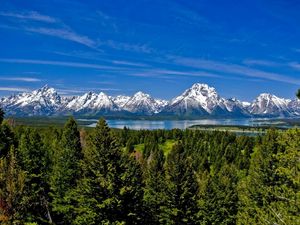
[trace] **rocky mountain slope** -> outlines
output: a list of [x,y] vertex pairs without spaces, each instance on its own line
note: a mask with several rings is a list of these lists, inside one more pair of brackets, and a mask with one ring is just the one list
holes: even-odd
[[235,98],[227,99],[223,98],[217,93],[216,89],[205,84],[196,83],[180,95],[169,101],[154,98],[140,91],[131,96],[125,96],[121,95],[113,97],[101,92],[100,93],[90,92],[86,93],[81,96],[67,97],[60,96],[55,89],[46,85],[41,88],[28,93],[21,93],[0,99],[0,105],[5,111],[7,115],[22,116],[38,116],[61,115],[67,115],[71,114],[78,115],[135,115],[150,116],[154,115],[161,116],[192,117],[255,117],[291,117],[300,115],[300,100],[291,100],[280,98],[274,95],[265,93],[261,94],[251,103],[241,101]]

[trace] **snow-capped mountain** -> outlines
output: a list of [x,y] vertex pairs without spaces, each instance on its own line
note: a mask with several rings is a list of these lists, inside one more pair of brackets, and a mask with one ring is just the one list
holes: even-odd
[[293,115],[293,111],[289,108],[289,105],[291,101],[283,98],[280,98],[274,95],[266,93],[262,93],[257,97],[249,107],[249,110],[250,114],[255,115],[276,116],[289,116]]
[[119,108],[123,108],[126,103],[128,102],[131,97],[130,96],[118,95],[119,96],[111,97],[111,99]]
[[98,94],[93,92],[89,92],[81,96],[79,96],[75,98],[68,103],[65,108],[65,111],[70,111],[84,113],[93,113],[104,112],[115,111],[118,109],[117,105],[113,102],[109,96],[102,92]]
[[161,99],[155,99],[157,110],[157,112],[161,112],[169,103],[168,101]]
[[169,102],[165,100],[155,99],[148,94],[141,92],[135,93],[132,97],[120,95],[115,97],[109,96],[102,92],[99,93],[89,92],[81,96],[65,97],[60,96],[55,90],[47,85],[29,93],[23,93],[0,99],[0,105],[8,115],[23,116],[39,116],[75,114],[76,115],[116,115],[120,116],[125,115],[135,115],[150,116],[154,115],[163,116],[192,117],[215,116],[222,117],[247,117],[251,116],[258,117],[277,117],[300,116],[300,100],[291,100],[280,98],[274,95],[264,93],[259,95],[252,103],[243,102],[235,98],[227,99],[223,98],[217,93],[216,89],[205,84],[197,83]]
[[150,115],[159,112],[159,111],[161,108],[161,104],[166,104],[159,101],[157,101],[148,94],[143,93],[143,92],[140,91],[136,93],[123,105],[123,109],[130,112],[137,114],[141,114]]
[[11,96],[7,98],[1,98],[0,105],[3,107],[7,114],[14,115],[28,116],[39,115],[50,115],[59,110],[66,104],[65,99],[60,96],[56,91],[56,90],[45,85],[45,86],[30,93],[23,93],[16,95]]
[[295,100],[290,101],[288,105],[289,110],[294,114],[292,115],[296,115],[299,116],[300,114],[300,101],[299,99],[295,99]]
[[225,101],[225,104],[226,108],[229,112],[239,116],[248,115],[249,113],[247,109],[252,104],[247,102],[242,102],[239,100],[235,98],[230,98]]
[[[185,91],[179,96],[173,99],[169,105],[161,112],[164,114],[187,115],[193,116],[200,115],[216,115],[216,114],[220,115],[229,114],[236,107],[230,106],[224,98],[221,98],[214,88],[209,86],[205,84],[196,83],[190,88]],[[232,110],[228,110],[227,107],[231,109]]]

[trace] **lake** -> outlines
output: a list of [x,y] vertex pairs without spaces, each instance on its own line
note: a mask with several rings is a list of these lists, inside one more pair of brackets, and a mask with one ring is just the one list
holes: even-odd
[[[181,129],[185,129],[193,125],[222,125],[245,126],[252,126],[273,125],[277,125],[273,121],[272,123],[267,119],[258,121],[255,119],[248,119],[242,118],[244,119],[210,119],[188,120],[123,120],[121,119],[107,120],[108,125],[112,128],[117,128],[121,129],[125,126],[131,129],[137,130],[146,129],[152,130],[159,129],[172,129],[176,128]],[[84,121],[88,127],[95,127],[98,120],[96,119],[77,119],[80,121]]]

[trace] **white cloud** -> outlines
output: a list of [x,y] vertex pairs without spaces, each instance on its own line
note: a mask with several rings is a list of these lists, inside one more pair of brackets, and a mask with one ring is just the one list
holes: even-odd
[[96,42],[89,38],[89,37],[76,33],[71,30],[67,29],[63,29],[47,28],[41,27],[39,28],[25,28],[26,31],[37,33],[41,34],[55,37],[67,40],[81,44],[87,46],[91,48],[96,48]]
[[61,66],[78,68],[82,68],[101,69],[108,69],[115,70],[119,68],[115,67],[101,65],[95,64],[82,63],[72,62],[53,61],[43,60],[19,59],[10,59],[2,58],[1,60],[0,58],[0,62],[13,63],[28,64],[47,65]]
[[147,64],[134,62],[124,61],[116,60],[112,60],[112,63],[120,65],[136,66],[137,67],[144,67],[148,66]]
[[30,91],[30,89],[19,87],[0,87],[0,91],[10,91],[19,92],[23,92]]
[[117,42],[113,40],[108,40],[106,41],[99,42],[99,45],[107,46],[117,50],[128,51],[143,53],[151,53],[155,50],[151,48],[144,44],[133,44],[121,42]]
[[296,62],[293,62],[289,63],[289,66],[294,69],[299,70],[300,70],[300,63]]
[[41,80],[41,79],[29,77],[0,77],[0,80],[15,81],[31,82],[40,82]]
[[265,66],[272,67],[281,66],[282,64],[277,62],[266,60],[251,59],[247,59],[242,62],[247,65],[252,65]]
[[43,15],[35,11],[31,11],[29,12],[16,13],[12,12],[0,12],[0,16],[11,17],[19,19],[30,20],[38,21],[41,22],[54,23],[58,22],[58,20],[52,17],[45,15]]
[[[258,78],[262,78],[262,79],[275,81],[293,84],[300,84],[300,79],[293,78],[282,74],[269,72],[266,72],[262,70],[254,69],[244,66],[239,65],[237,64],[225,63],[217,61],[200,59],[188,58],[178,57],[174,57],[173,59],[175,63],[185,66],[195,68],[203,69],[207,70],[214,71],[221,73],[233,74],[242,76]],[[295,69],[298,65],[294,65]],[[299,68],[300,70],[300,65]]]

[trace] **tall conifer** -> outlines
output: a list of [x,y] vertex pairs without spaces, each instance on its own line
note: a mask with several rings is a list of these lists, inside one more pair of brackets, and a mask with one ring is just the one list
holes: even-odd
[[53,156],[53,167],[51,176],[50,180],[51,186],[52,204],[53,210],[57,217],[55,222],[58,222],[66,224],[72,219],[72,205],[70,199],[71,189],[75,187],[80,173],[79,165],[82,158],[82,153],[80,139],[80,135],[77,126],[76,121],[71,117],[66,123],[64,127],[60,145],[60,148],[56,149]]

